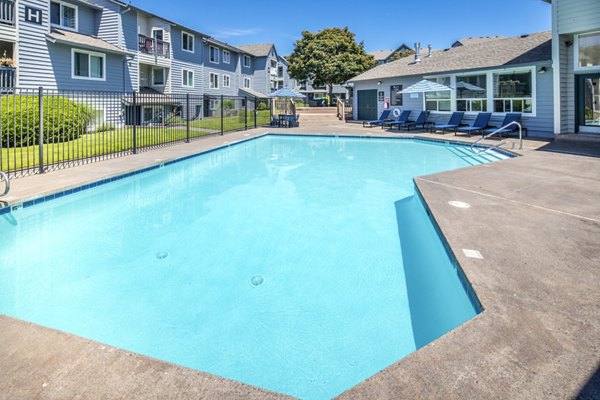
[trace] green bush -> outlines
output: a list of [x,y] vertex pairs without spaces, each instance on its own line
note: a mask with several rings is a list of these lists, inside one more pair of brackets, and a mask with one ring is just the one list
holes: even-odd
[[[37,144],[39,140],[39,100],[38,96],[15,95],[3,97],[0,104],[2,143],[3,147],[17,147]],[[64,142],[74,140],[85,134],[93,116],[92,110],[85,105],[77,103],[64,97],[54,96],[43,98],[44,143]]]
[[265,102],[261,101],[258,103],[257,110],[267,110],[269,109],[269,105]]
[[93,132],[98,133],[102,132],[115,130],[115,125],[111,123],[103,123],[93,127],[91,130]]

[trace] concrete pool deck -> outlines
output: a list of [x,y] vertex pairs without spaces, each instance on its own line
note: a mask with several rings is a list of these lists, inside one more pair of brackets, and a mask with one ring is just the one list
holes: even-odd
[[[581,153],[581,147],[526,139],[523,157],[417,178],[416,183],[485,309],[483,313],[435,341],[340,395],[341,399],[466,398],[600,398],[600,175],[600,150],[585,146],[588,155],[565,154],[573,150]],[[234,398],[255,399],[287,397],[249,386],[4,316],[0,317],[0,399],[127,398]],[[269,132],[399,136],[377,128],[365,129],[359,125],[305,120],[301,129],[260,129],[204,138],[194,142],[35,176],[13,180],[11,194],[1,200],[15,203],[202,151]],[[464,201],[472,205],[467,210],[448,206],[450,200]],[[478,250],[484,259],[466,258],[462,249]],[[414,136],[454,139],[452,135],[417,134]]]

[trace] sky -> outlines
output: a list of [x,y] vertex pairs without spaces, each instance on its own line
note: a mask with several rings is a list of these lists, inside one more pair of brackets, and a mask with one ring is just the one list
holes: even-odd
[[363,41],[367,51],[393,49],[405,43],[411,47],[418,41],[423,48],[430,44],[437,49],[447,48],[456,40],[466,37],[499,35],[508,36],[551,30],[551,6],[541,0],[358,0],[228,0],[222,1],[208,0],[134,0],[131,4],[234,45],[266,43],[274,43],[279,54],[285,56],[292,52],[295,41],[299,39],[303,30],[315,32],[324,28],[348,26],[356,35],[357,41]]

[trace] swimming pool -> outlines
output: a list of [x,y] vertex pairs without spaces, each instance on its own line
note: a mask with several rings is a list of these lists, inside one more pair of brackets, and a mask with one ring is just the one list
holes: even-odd
[[467,147],[415,140],[303,137],[269,135],[168,165],[0,216],[0,313],[36,323],[210,373],[301,398],[318,399],[335,396],[478,314],[479,306],[428,217],[420,199],[415,195],[412,177],[487,162],[502,156],[471,156]]

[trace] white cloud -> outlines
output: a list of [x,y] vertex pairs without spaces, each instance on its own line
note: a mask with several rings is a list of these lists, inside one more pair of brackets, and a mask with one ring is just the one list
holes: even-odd
[[224,29],[216,31],[211,35],[215,36],[225,38],[233,37],[248,36],[254,35],[260,32],[262,30],[254,28],[249,29]]

